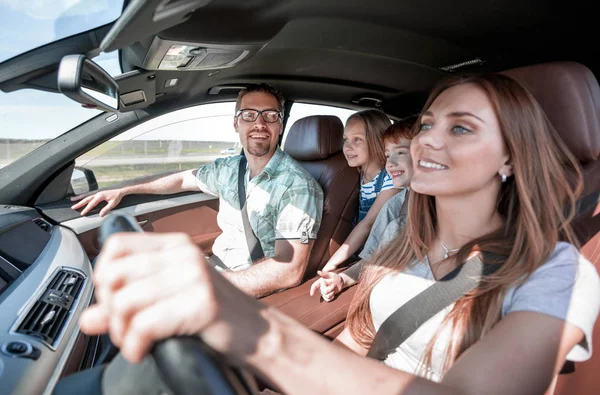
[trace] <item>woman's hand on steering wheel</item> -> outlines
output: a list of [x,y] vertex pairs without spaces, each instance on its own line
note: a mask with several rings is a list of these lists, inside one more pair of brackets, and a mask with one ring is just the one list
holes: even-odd
[[80,320],[81,330],[90,335],[109,333],[112,340],[120,349],[126,359],[134,363],[140,362],[149,352],[155,342],[172,336],[193,335],[199,336],[214,349],[239,360],[251,356],[261,335],[267,332],[267,321],[260,318],[264,306],[238,289],[207,264],[202,253],[186,234],[121,233],[108,238],[98,259],[94,274],[97,302],[85,311]]

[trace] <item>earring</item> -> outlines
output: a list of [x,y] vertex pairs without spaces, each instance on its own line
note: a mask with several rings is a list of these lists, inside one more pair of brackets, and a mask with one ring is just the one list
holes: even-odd
[[501,182],[504,183],[506,182],[507,178],[507,177],[506,173],[502,173],[501,178]]

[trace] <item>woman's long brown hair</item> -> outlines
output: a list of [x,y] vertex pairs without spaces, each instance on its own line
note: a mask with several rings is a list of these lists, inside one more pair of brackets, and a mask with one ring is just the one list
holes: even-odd
[[[515,80],[500,73],[451,79],[434,88],[424,107],[424,112],[442,92],[457,85],[472,84],[483,90],[489,99],[498,119],[502,135],[512,162],[513,174],[501,187],[497,200],[497,209],[504,221],[503,228],[467,243],[456,253],[457,262],[464,262],[472,251],[487,251],[507,257],[499,269],[474,291],[458,300],[427,348],[422,360],[422,368],[431,368],[433,346],[442,328],[448,324],[452,330],[452,339],[443,364],[443,372],[447,371],[456,359],[469,347],[485,335],[500,318],[503,297],[507,289],[523,282],[538,268],[548,260],[560,238],[577,245],[570,224],[575,214],[575,204],[582,187],[581,172],[577,161],[567,148],[532,95]],[[435,197],[419,194],[411,189],[407,222],[402,232],[365,265],[358,288],[349,310],[347,324],[353,339],[367,349],[376,335],[369,307],[369,300],[372,289],[386,274],[405,270],[418,261],[422,261],[435,240],[437,219]]]

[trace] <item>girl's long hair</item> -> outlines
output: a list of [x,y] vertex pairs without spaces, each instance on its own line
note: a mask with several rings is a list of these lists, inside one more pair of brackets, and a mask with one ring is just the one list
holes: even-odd
[[[364,125],[365,131],[365,136],[367,144],[370,162],[374,161],[378,164],[379,168],[384,168],[386,160],[382,136],[386,129],[391,125],[391,121],[387,115],[379,110],[371,109],[357,112],[353,114],[347,119],[346,124],[347,125],[351,122],[359,121]],[[363,171],[365,169],[359,169],[359,171]]]
[[[472,251],[486,251],[507,257],[498,270],[483,281],[477,289],[458,300],[429,344],[421,361],[421,370],[431,368],[433,347],[442,329],[448,325],[453,332],[442,368],[444,374],[462,353],[489,331],[500,318],[503,298],[506,290],[525,281],[532,273],[548,260],[560,238],[577,245],[570,223],[575,214],[575,204],[582,187],[581,171],[575,157],[570,153],[533,96],[517,82],[509,77],[497,74],[452,78],[434,89],[424,107],[425,112],[442,92],[457,85],[472,84],[483,90],[489,99],[498,119],[502,135],[512,162],[513,174],[501,187],[497,200],[497,209],[504,221],[503,228],[467,243],[456,253],[457,262],[464,262]],[[369,307],[369,300],[372,289],[386,274],[403,271],[424,258],[435,241],[437,220],[435,198],[410,190],[408,218],[404,229],[398,236],[365,264],[360,283],[348,313],[347,324],[353,339],[367,349],[376,335]],[[421,128],[418,121],[415,128]]]

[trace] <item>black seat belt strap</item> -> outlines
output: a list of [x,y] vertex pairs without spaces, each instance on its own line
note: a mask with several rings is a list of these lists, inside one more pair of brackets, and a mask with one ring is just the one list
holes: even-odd
[[238,181],[238,192],[240,204],[240,208],[242,216],[245,235],[252,262],[256,262],[264,257],[263,249],[250,224],[246,207],[246,193],[244,180],[245,176],[247,161],[246,157],[242,156],[239,164]]
[[492,264],[484,264],[478,255],[476,255],[457,268],[400,307],[385,320],[377,332],[367,356],[379,360],[383,360],[416,331],[425,322],[464,295],[477,287],[482,277],[491,274],[498,269],[500,265]]

